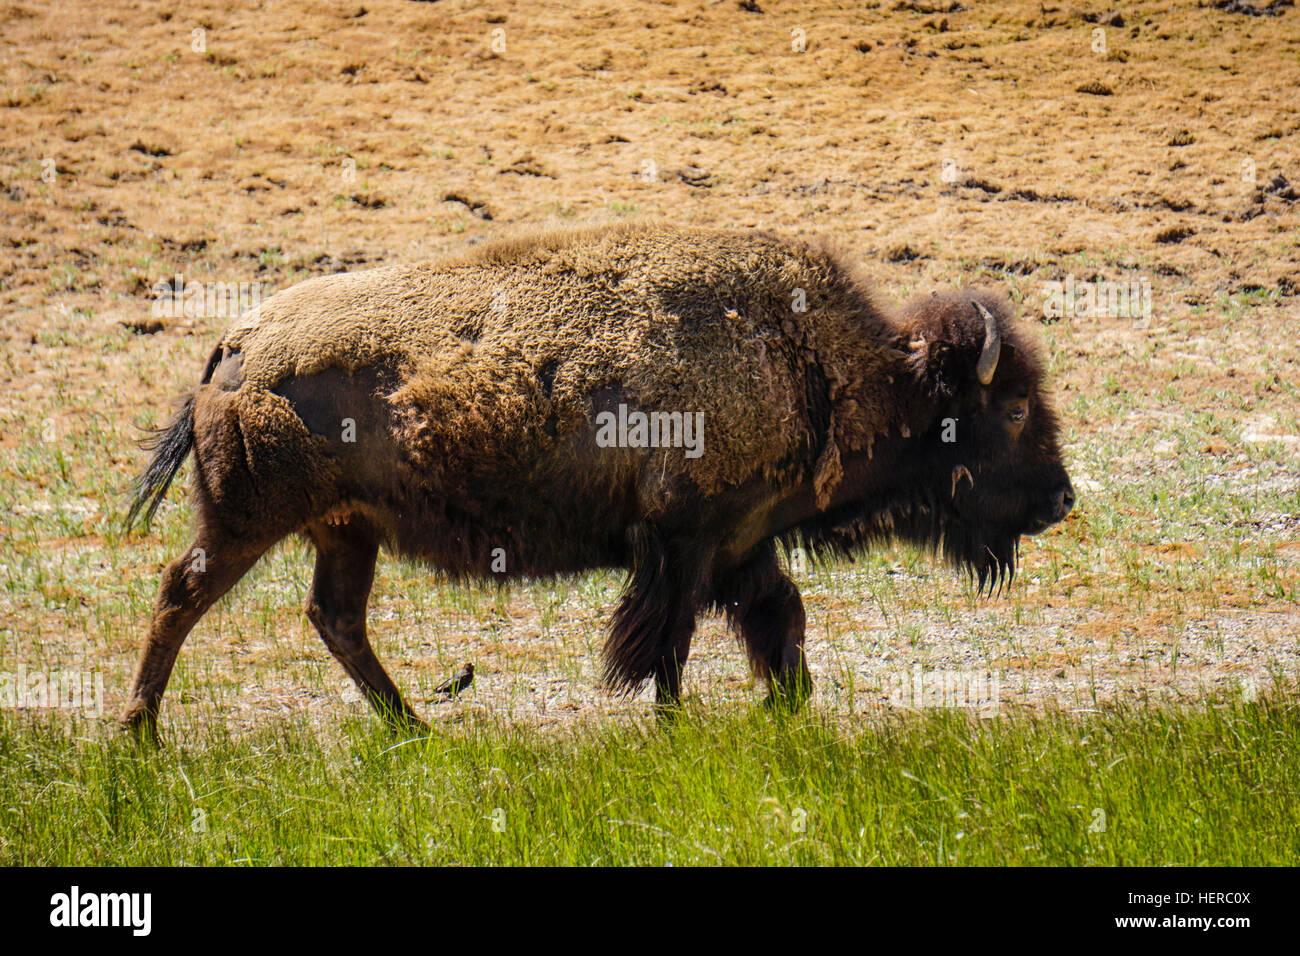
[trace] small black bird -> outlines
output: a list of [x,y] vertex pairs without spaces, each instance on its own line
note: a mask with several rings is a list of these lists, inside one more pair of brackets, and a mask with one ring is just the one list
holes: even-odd
[[474,673],[473,663],[464,663],[451,679],[434,690],[435,694],[453,698],[472,684]]

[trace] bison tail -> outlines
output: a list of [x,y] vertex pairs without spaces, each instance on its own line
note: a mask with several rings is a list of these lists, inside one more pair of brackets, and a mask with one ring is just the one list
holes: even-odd
[[141,447],[153,453],[147,467],[133,482],[133,500],[125,522],[128,532],[143,515],[143,524],[147,528],[180,467],[188,456],[194,444],[194,396],[192,392],[183,402],[165,426],[151,431],[140,443]]
[[[194,421],[195,393],[191,392],[183,401],[166,425],[158,429],[153,429],[140,441],[140,446],[153,454],[145,470],[132,482],[133,499],[125,521],[125,528],[128,532],[142,515],[147,528],[172,482],[194,445]],[[200,384],[209,382],[223,355],[223,348],[219,345],[210,355]]]

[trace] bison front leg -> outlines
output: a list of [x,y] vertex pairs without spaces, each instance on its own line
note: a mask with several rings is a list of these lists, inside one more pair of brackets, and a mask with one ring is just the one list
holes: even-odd
[[378,551],[378,538],[364,519],[354,517],[336,525],[315,523],[307,531],[318,552],[306,612],[328,649],[358,686],[374,709],[398,732],[427,731],[428,727],[407,705],[370,646],[366,628],[367,602],[373,582]]
[[679,622],[670,632],[664,643],[665,650],[654,666],[653,675],[656,694],[655,703],[656,716],[662,719],[672,719],[681,712],[681,683],[682,673],[689,653],[694,627],[693,611],[687,618]]
[[641,685],[647,677],[652,677],[655,689],[655,714],[661,719],[671,719],[680,713],[681,683],[683,670],[688,658],[695,625],[694,608],[677,596],[667,596],[664,603],[659,603],[651,591],[633,589],[625,595],[616,612],[612,631],[606,650],[608,681],[615,686],[631,690]]
[[768,671],[769,695],[767,700],[768,706],[782,706],[796,712],[812,694],[812,681],[804,651],[806,618],[801,596],[793,582],[786,579],[782,585],[751,610],[750,618],[742,627],[756,636],[750,639],[774,649]]
[[742,640],[756,676],[766,679],[769,685],[768,705],[798,710],[813,691],[804,651],[806,617],[801,597],[796,586],[782,570],[776,559],[774,546],[769,543],[753,560],[718,577],[715,596]]
[[663,540],[654,528],[642,523],[629,530],[631,553],[631,575],[613,619],[610,636],[605,649],[605,675],[607,684],[618,690],[633,691],[652,676],[656,692],[655,712],[661,719],[674,717],[680,710],[681,676],[689,654],[699,599],[702,571],[707,559],[706,549]]

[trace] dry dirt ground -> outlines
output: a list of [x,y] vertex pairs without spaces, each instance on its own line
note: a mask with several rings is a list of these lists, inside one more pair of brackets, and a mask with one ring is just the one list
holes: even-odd
[[[989,601],[915,555],[895,551],[855,566],[803,570],[818,706],[851,716],[888,706],[891,675],[920,667],[998,674],[1001,708],[1091,707],[1103,699],[1187,699],[1300,678],[1300,346],[1300,10],[1288,4],[1145,3],[1114,9],[1084,0],[995,3],[691,2],[423,3],[404,0],[60,3],[10,0],[0,12],[0,476],[4,587],[0,592],[0,670],[77,668],[102,674],[108,712],[120,707],[161,564],[185,544],[184,497],[175,489],[148,536],[125,538],[118,531],[126,482],[142,461],[131,441],[196,379],[227,315],[155,316],[158,282],[257,283],[268,292],[315,274],[416,260],[533,224],[648,217],[836,236],[868,265],[888,299],[947,284],[979,281],[1008,291],[1045,336],[1081,503],[1066,525],[1026,545],[1024,573],[1013,591]],[[418,569],[386,563],[375,591],[371,633],[398,683],[440,720],[476,712],[545,725],[645,712],[646,700],[611,701],[597,690],[598,647],[620,580],[612,573],[498,592],[440,584]],[[167,704],[172,722],[218,713],[238,724],[289,712],[328,724],[358,704],[300,612],[311,559],[296,545],[275,555],[190,637]],[[687,691],[715,707],[755,697],[738,652],[715,621],[698,635]],[[1042,315],[1049,282],[1147,283],[1150,315]],[[478,667],[474,688],[454,704],[432,703],[428,691],[466,659]]]

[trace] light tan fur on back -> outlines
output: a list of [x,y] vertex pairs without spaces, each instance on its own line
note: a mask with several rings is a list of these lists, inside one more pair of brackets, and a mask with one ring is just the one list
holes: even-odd
[[[892,384],[881,369],[881,347],[894,344],[898,334],[872,305],[863,284],[845,279],[848,267],[824,247],[761,233],[741,233],[652,225],[615,225],[527,234],[426,263],[313,279],[279,293],[245,316],[223,339],[225,348],[242,352],[245,389],[270,389],[287,378],[330,369],[384,368],[396,386],[390,397],[404,428],[403,443],[416,465],[436,475],[439,461],[467,459],[453,450],[474,450],[473,460],[486,470],[543,459],[548,446],[591,420],[590,396],[607,389],[639,409],[704,413],[706,454],[683,463],[691,481],[705,492],[783,470],[817,468],[818,492],[828,494],[838,479],[838,459],[897,426],[881,417]],[[809,368],[824,378],[833,410],[829,446],[818,448],[800,401]],[[644,454],[681,457],[681,450],[657,449]]]

